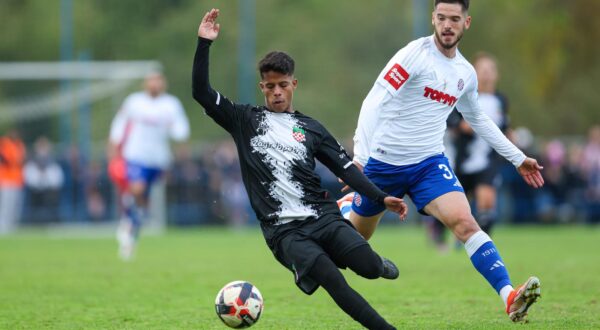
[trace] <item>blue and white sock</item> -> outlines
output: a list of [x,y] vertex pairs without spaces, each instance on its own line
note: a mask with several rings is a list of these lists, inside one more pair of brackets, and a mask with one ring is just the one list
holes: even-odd
[[[479,231],[470,237],[465,243],[465,248],[474,266],[484,277],[499,294],[504,293],[509,289],[512,290],[512,286],[508,272],[494,244],[489,236],[484,231]],[[504,294],[502,294],[502,298],[504,299]]]
[[340,204],[340,211],[342,215],[345,219],[350,219],[350,214],[352,210],[352,201],[345,201]]

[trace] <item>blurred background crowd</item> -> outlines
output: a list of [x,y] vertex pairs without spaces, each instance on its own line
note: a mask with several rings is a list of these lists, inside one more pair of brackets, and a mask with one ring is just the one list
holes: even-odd
[[[297,61],[296,74],[302,87],[293,100],[300,111],[321,121],[337,138],[352,138],[361,102],[386,60],[410,40],[431,34],[431,1],[418,0],[344,1],[310,1],[248,0],[228,1],[166,0],[162,1],[76,0],[6,0],[0,12],[0,116],[0,211],[2,232],[12,231],[17,223],[27,226],[54,223],[108,223],[118,221],[119,209],[115,190],[107,174],[106,143],[111,121],[126,95],[140,88],[138,82],[149,72],[162,69],[169,82],[169,91],[180,99],[190,120],[191,140],[174,148],[174,162],[164,179],[166,221],[173,225],[225,224],[240,225],[256,223],[243,187],[235,147],[225,133],[205,116],[190,94],[190,72],[196,40],[196,30],[202,13],[214,6],[222,9],[224,30],[211,56],[211,84],[234,101],[257,104],[262,102],[255,71],[256,59],[275,49],[288,51]],[[500,76],[498,87],[509,99],[513,142],[542,163],[546,185],[540,190],[528,189],[510,164],[504,164],[498,198],[499,219],[505,223],[600,223],[600,99],[595,87],[600,76],[600,43],[589,42],[600,38],[600,21],[594,16],[600,9],[600,0],[559,1],[553,0],[508,1],[491,0],[472,2],[469,14],[474,18],[460,45],[461,54],[470,59],[477,51],[489,51],[498,59]],[[323,183],[334,195],[340,195],[337,179],[320,166]],[[412,209],[410,221],[419,222],[418,214]],[[351,24],[347,22],[364,17],[378,17]]]
[[[66,148],[64,153],[57,152],[52,141],[42,135],[29,144],[23,143],[16,131],[12,130],[0,139],[0,188],[4,197],[7,190],[18,196],[1,202],[2,216],[15,218],[3,231],[9,230],[18,223],[26,226],[59,223],[90,223],[111,222],[118,218],[116,191],[107,174],[106,159],[84,160],[76,147]],[[512,135],[515,143],[529,154],[539,158],[544,167],[545,186],[540,190],[529,189],[508,161],[501,170],[502,179],[498,196],[498,211],[501,223],[600,223],[600,126],[593,126],[585,139],[580,137],[546,140],[536,139],[526,128],[516,128]],[[190,143],[180,145],[175,148],[174,162],[164,179],[166,194],[166,216],[169,224],[182,226],[207,224],[240,226],[256,223],[243,186],[235,146],[231,140],[227,139],[212,144]],[[341,196],[338,180],[320,163],[318,169],[324,184],[334,195]],[[418,219],[413,209],[411,220]]]

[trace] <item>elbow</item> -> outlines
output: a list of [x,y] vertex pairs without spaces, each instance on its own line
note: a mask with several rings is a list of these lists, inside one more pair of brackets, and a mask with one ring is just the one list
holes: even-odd
[[208,93],[204,93],[200,92],[200,90],[196,88],[194,88],[192,92],[192,95],[194,99],[195,100],[201,105],[206,108],[207,104],[208,106],[209,100]]

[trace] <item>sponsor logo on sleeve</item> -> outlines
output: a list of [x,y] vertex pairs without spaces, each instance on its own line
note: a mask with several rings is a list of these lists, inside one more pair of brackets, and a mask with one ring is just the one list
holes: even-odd
[[396,63],[386,74],[384,78],[396,91],[406,82],[409,77],[409,75],[405,69],[401,65]]

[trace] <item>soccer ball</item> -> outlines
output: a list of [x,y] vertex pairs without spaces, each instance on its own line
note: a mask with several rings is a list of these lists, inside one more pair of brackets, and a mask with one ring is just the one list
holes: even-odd
[[218,317],[228,326],[232,328],[246,328],[251,326],[257,322],[263,310],[264,305],[262,296],[258,289],[249,282],[241,281],[234,281],[225,285],[218,293],[215,300],[215,307]]

